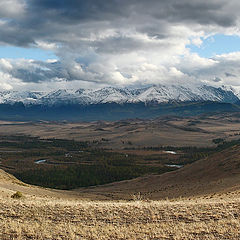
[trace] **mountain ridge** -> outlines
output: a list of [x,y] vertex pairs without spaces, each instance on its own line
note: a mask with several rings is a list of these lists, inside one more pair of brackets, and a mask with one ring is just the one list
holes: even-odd
[[232,88],[216,87],[205,85],[195,86],[163,85],[154,85],[146,87],[132,89],[128,88],[106,87],[94,90],[88,89],[80,89],[76,90],[66,89],[60,89],[49,92],[27,91],[4,91],[0,92],[0,104],[12,104],[17,102],[21,102],[25,105],[33,104],[40,105],[61,105],[74,104],[85,105],[109,103],[115,103],[119,104],[128,103],[148,103],[152,102],[159,103],[166,103],[174,101],[179,102],[192,102],[207,101],[229,103],[235,103],[240,101],[239,97]]

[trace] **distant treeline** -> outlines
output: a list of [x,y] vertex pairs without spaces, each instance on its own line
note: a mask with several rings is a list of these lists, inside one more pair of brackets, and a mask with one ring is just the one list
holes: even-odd
[[0,143],[0,147],[13,147],[21,149],[25,149],[44,148],[54,148],[52,147],[59,148],[63,148],[69,151],[76,151],[84,148],[84,149],[88,147],[88,142],[84,141],[80,142],[80,141],[69,140],[63,139],[41,139],[37,137],[32,137],[24,135],[17,135],[15,136],[7,136],[0,137],[1,142]]

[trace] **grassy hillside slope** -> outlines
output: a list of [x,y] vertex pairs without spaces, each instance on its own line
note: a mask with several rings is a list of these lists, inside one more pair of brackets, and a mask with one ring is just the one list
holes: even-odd
[[176,171],[170,172],[160,175],[155,175],[137,178],[137,179],[125,181],[109,184],[104,186],[100,186],[85,190],[79,190],[85,192],[108,196],[111,195],[112,198],[119,199],[128,199],[133,194],[140,193],[145,198],[157,200],[161,199],[170,198],[188,197],[205,195],[206,194],[213,194],[235,190],[240,188],[240,146],[237,145],[214,154],[206,158],[185,166],[185,167]]
[[[3,171],[0,171],[0,239],[93,239],[180,239],[240,239],[240,175],[240,146],[235,146],[187,166],[177,171],[157,176],[150,176],[103,186],[72,191],[58,191],[27,185],[22,183]],[[10,196],[16,191],[21,191],[24,196],[19,199],[14,199]],[[123,198],[128,200],[112,200]],[[168,197],[172,199],[162,199]]]

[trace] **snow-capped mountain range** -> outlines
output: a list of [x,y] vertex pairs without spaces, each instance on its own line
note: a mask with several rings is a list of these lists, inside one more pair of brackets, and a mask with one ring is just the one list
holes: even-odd
[[204,85],[191,87],[189,86],[165,85],[154,85],[148,87],[135,89],[125,88],[106,87],[101,89],[93,90],[88,89],[68,90],[63,89],[50,92],[41,92],[19,91],[4,91],[0,92],[0,103],[8,103],[12,104],[17,102],[21,102],[26,105],[31,104],[51,105],[60,104],[78,104],[85,105],[107,103],[136,103],[141,102],[145,103],[154,102],[159,103],[175,101],[181,102],[190,101],[210,101],[232,103],[239,101],[239,96],[233,88],[219,87],[220,88]]

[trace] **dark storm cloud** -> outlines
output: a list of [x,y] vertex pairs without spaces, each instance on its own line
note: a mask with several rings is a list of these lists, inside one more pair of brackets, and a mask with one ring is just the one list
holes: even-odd
[[34,43],[34,36],[31,35],[29,30],[25,30],[26,34],[17,34],[24,32],[24,28],[16,25],[15,23],[10,23],[1,28],[0,26],[0,43],[5,44],[10,44],[14,46],[18,46],[22,47],[23,46],[27,46],[32,43]]
[[152,16],[159,19],[170,19],[175,22],[187,20],[204,24],[214,24],[226,26],[232,25],[235,21],[236,17],[228,12],[226,12],[224,8],[227,2],[228,1],[212,1],[204,2],[200,0],[187,1],[167,0],[169,1],[149,0],[108,0],[104,1],[100,0],[55,0],[51,1],[45,0],[30,1],[29,9],[34,12],[41,12],[52,19],[58,16],[58,20],[73,21],[71,22],[82,20],[96,20],[101,21],[112,20],[121,17],[128,17],[133,14],[139,15],[139,17],[146,15]]
[[21,67],[15,66],[14,69],[9,73],[15,78],[22,79],[24,83],[25,82],[33,82],[37,83],[38,82],[49,81],[50,79],[57,78],[63,78],[67,79],[69,78],[67,73],[62,66],[58,66],[58,64],[47,63],[43,64],[42,62],[34,62],[35,66],[31,65],[19,66]]
[[[37,83],[51,80],[52,79],[71,79],[71,73],[69,73],[67,69],[59,62],[47,63],[49,62],[36,61],[20,59],[17,62],[13,60],[11,61],[0,61],[0,72],[4,72],[10,74],[13,78],[20,79],[24,82],[32,82]],[[6,62],[7,62],[7,64],[11,65],[11,67],[6,69]]]
[[[190,1],[182,1],[170,0],[166,1],[152,0],[145,1],[141,0],[108,0],[104,1],[100,0],[32,0],[25,2],[23,16],[10,16],[7,19],[5,13],[4,18],[9,20],[4,26],[0,28],[0,41],[8,44],[24,46],[28,44],[33,44],[40,39],[57,42],[71,43],[71,33],[78,38],[89,35],[88,26],[94,30],[94,22],[97,22],[95,31],[116,27],[121,28],[129,28],[141,30],[150,36],[155,36],[159,38],[167,37],[168,33],[165,26],[170,22],[181,24],[185,22],[191,24],[215,25],[224,26],[232,26],[235,24],[237,17],[234,10],[228,7],[228,1],[218,1],[204,2],[200,0]],[[63,37],[64,33],[68,35]]]
[[110,53],[114,54],[121,53],[125,53],[127,52],[136,50],[141,48],[145,44],[139,40],[133,38],[122,36],[117,36],[119,37],[114,37],[105,39],[103,43],[103,41],[97,41],[93,43],[93,45],[96,49],[96,52],[101,53]]
[[211,1],[213,2],[207,1],[206,2],[200,1],[178,1],[173,4],[173,10],[171,15],[170,16],[176,21],[181,20],[179,21],[183,21],[186,20],[192,22],[197,22],[204,25],[207,24],[214,24],[226,27],[234,25],[236,20],[236,16],[233,15],[228,13],[225,8],[226,2],[220,1]]
[[45,0],[32,0],[29,6],[29,10],[33,12],[40,11],[46,16],[51,17],[49,18],[53,19],[58,16],[58,20],[66,22],[73,22],[81,20],[110,20],[118,16],[127,16],[128,5],[128,1],[120,0],[103,1],[101,0],[52,0],[53,1]]

